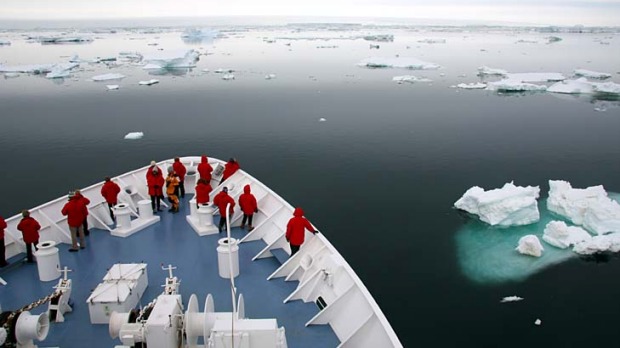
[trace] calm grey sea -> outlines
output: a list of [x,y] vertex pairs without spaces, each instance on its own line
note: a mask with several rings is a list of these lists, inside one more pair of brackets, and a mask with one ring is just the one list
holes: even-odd
[[[573,69],[582,68],[614,74],[610,81],[620,82],[620,37],[616,34],[556,34],[562,41],[547,45],[547,35],[517,29],[500,31],[463,29],[440,31],[429,28],[364,27],[342,30],[274,26],[220,28],[227,36],[214,41],[183,42],[180,30],[119,29],[116,33],[80,32],[95,39],[91,44],[45,45],[25,41],[24,35],[51,35],[61,31],[4,31],[0,37],[13,43],[0,48],[0,62],[6,65],[66,62],[75,53],[83,59],[116,56],[122,51],[151,52],[193,48],[205,53],[192,71],[154,76],[129,62],[117,67],[83,63],[71,78],[55,81],[27,74],[14,78],[0,78],[0,145],[2,196],[0,214],[7,217],[65,194],[69,189],[86,186],[158,160],[185,155],[206,155],[223,159],[236,156],[243,168],[296,206],[303,207],[308,218],[325,234],[363,280],[406,347],[511,347],[534,346],[577,347],[617,344],[620,285],[620,259],[613,257],[603,262],[591,262],[577,258],[544,270],[519,283],[479,284],[464,275],[458,263],[454,234],[469,220],[451,207],[469,187],[497,188],[512,180],[518,185],[540,185],[543,197],[547,195],[549,178],[567,180],[576,188],[602,184],[609,191],[620,192],[620,110],[618,102],[542,93],[500,95],[487,90],[458,90],[450,85],[480,81],[476,69],[483,65],[518,72],[559,72],[571,77]],[[396,56],[413,57],[443,66],[438,70],[364,69],[355,65],[363,58]],[[395,34],[394,43],[375,43],[352,37],[367,34]],[[114,71],[128,76],[120,82],[96,83],[90,77]],[[391,78],[401,75],[425,77],[433,81],[398,85]],[[215,69],[234,69],[235,81],[223,81]],[[501,297],[517,295],[527,299],[519,303],[499,304]],[[142,130],[145,138],[135,141],[123,140],[125,133]],[[138,86],[138,80],[159,79],[157,86]],[[445,39],[446,43],[421,43],[423,39]],[[121,89],[107,92],[105,84],[119,84]],[[266,80],[266,74],[276,74],[276,79]],[[540,317],[542,326],[532,324]]]

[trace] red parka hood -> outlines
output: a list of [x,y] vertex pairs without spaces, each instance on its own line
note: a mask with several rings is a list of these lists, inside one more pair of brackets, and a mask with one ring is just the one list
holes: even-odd
[[244,193],[248,194],[251,193],[251,189],[249,184],[247,185],[245,185],[244,188]]
[[303,208],[296,207],[298,208],[295,208],[293,215],[296,217],[301,217],[305,214],[304,213],[302,209]]
[[201,155],[201,163],[208,163],[208,157],[203,155],[202,157]]

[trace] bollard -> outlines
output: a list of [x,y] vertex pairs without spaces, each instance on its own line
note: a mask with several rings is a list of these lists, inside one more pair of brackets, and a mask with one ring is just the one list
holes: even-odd
[[[233,278],[239,275],[239,249],[238,242],[235,238],[230,238],[230,247],[228,238],[223,238],[218,240],[218,245],[217,249],[218,257],[218,268],[220,277],[225,278],[231,278],[231,272]],[[230,268],[229,257],[229,248],[232,259],[232,273]]]
[[116,218],[117,222],[117,228],[122,229],[129,229],[131,226],[131,217],[130,219],[131,212],[127,204],[123,203],[118,203],[114,208]]
[[56,279],[61,276],[60,269],[59,250],[55,247],[56,243],[53,241],[43,241],[37,245],[38,249],[34,254],[37,259],[37,264],[40,281],[50,281]]
[[202,227],[207,226],[212,226],[213,224],[213,217],[214,209],[207,204],[201,204],[197,211],[198,219],[198,225]]
[[142,219],[148,219],[153,217],[153,213],[150,200],[141,200],[139,201],[138,202],[138,207],[139,217]]

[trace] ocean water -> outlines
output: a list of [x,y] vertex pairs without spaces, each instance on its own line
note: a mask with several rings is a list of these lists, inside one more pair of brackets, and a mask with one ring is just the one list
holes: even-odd
[[[71,30],[20,30],[0,32],[0,38],[11,41],[11,46],[0,46],[0,63],[9,65],[65,62],[76,53],[83,59],[117,56],[120,51],[152,52],[195,48],[203,53],[196,68],[154,76],[129,62],[117,67],[83,63],[70,79],[56,80],[25,74],[15,78],[0,78],[0,178],[4,198],[0,202],[0,214],[6,217],[65,194],[71,188],[82,187],[158,160],[176,156],[204,154],[222,159],[236,156],[242,167],[294,205],[303,207],[308,218],[329,238],[367,286],[405,346],[471,347],[570,346],[616,345],[620,260],[616,257],[592,260],[575,257],[520,280],[484,283],[470,278],[458,262],[458,231],[472,220],[451,206],[471,185],[491,189],[513,180],[518,185],[540,185],[543,197],[547,195],[549,179],[568,180],[575,188],[601,184],[609,191],[620,192],[620,109],[618,101],[539,93],[498,94],[487,90],[461,90],[449,87],[458,83],[480,81],[476,69],[483,65],[518,72],[560,72],[569,77],[577,67],[614,74],[610,81],[620,83],[620,36],[616,34],[556,34],[562,41],[547,45],[547,35],[525,29],[346,26],[248,26],[218,27],[226,36],[212,41],[182,41],[182,28],[118,29],[114,32],[79,30],[95,40],[86,44],[48,45],[26,41],[23,35],[52,35]],[[441,65],[440,70],[365,69],[355,65],[366,57],[413,57]],[[93,83],[91,76],[115,71],[128,76],[120,82]],[[395,34],[394,43],[372,42],[354,37],[369,34]],[[401,74],[428,78],[433,81],[399,85],[391,79]],[[235,81],[225,81],[213,71],[219,68],[235,69]],[[500,304],[501,298],[514,294],[525,298],[524,302]],[[146,133],[142,140],[123,140],[125,134],[134,130]],[[138,80],[159,79],[157,86],[138,86]],[[446,39],[444,45],[418,42],[430,38]],[[105,84],[121,84],[119,91],[107,91]],[[266,80],[266,74],[276,74],[276,79]]]

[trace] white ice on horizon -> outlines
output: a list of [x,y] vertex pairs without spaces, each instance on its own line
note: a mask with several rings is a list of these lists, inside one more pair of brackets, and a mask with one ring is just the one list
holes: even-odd
[[186,68],[191,68],[195,67],[200,55],[198,51],[191,49],[192,50],[170,51],[162,51],[143,56],[142,60],[150,67],[157,66],[161,69]]
[[361,67],[374,68],[401,68],[413,70],[435,70],[442,67],[436,64],[423,61],[415,58],[405,57],[393,57],[389,58],[381,57],[372,57],[361,60],[357,65]]
[[524,298],[517,296],[512,295],[514,296],[509,296],[502,298],[501,303],[515,302],[524,300]]
[[426,82],[432,82],[432,80],[427,78],[422,78],[411,75],[402,75],[400,76],[396,76],[392,78],[392,81],[396,82],[400,84],[405,83]]
[[566,225],[566,223],[562,221],[551,221],[546,225],[542,239],[549,244],[561,249],[565,249],[572,245],[575,245],[584,241],[589,241],[592,237],[589,233],[580,227],[570,226]]
[[527,235],[520,238],[517,246],[515,250],[524,255],[528,255],[536,257],[542,256],[544,249],[540,241],[536,235]]
[[106,73],[108,74],[97,75],[92,77],[91,79],[94,81],[100,81],[113,80],[122,79],[126,77],[125,75],[118,73]]
[[595,234],[600,235],[613,232],[620,233],[620,204],[608,197],[607,193],[601,185],[589,187],[585,189],[574,189],[569,182],[557,180],[549,180],[549,198],[547,201],[547,209],[568,219],[574,224],[583,226],[587,230]]
[[498,225],[503,227],[525,225],[537,222],[540,218],[537,204],[537,200],[540,190],[538,186],[534,187],[530,186],[524,187],[516,186],[512,183],[507,183],[501,188],[487,191],[477,186],[468,189],[465,193],[454,205],[457,208],[479,216],[480,220],[494,226]]
[[131,132],[127,134],[126,134],[124,138],[124,139],[129,140],[134,140],[141,139],[144,135],[144,133],[142,132]]
[[610,78],[612,75],[608,73],[605,73],[593,71],[585,69],[575,69],[574,71],[574,75],[579,76],[597,79],[603,79]]
[[456,87],[462,89],[482,89],[487,88],[487,84],[483,83],[460,83],[455,86]]

